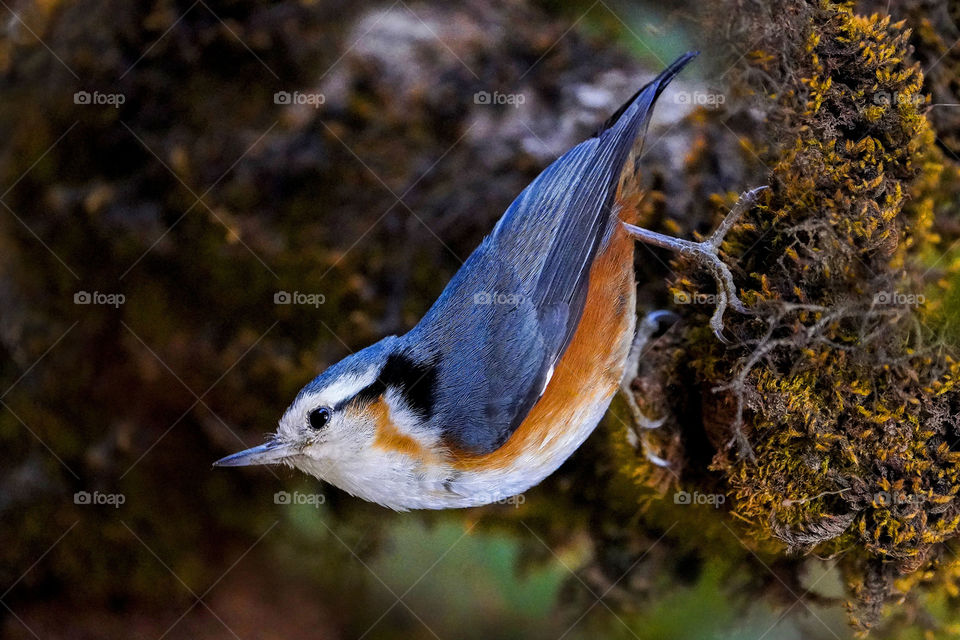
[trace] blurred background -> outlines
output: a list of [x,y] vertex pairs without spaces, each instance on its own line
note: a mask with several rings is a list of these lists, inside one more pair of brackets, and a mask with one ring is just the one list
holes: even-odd
[[[848,637],[838,577],[826,570],[808,576],[825,601],[758,602],[741,595],[739,585],[778,581],[777,572],[751,553],[731,557],[698,548],[696,529],[717,516],[711,505],[690,506],[684,518],[611,546],[617,535],[596,512],[609,469],[590,443],[547,482],[506,504],[446,513],[392,513],[285,469],[211,470],[214,459],[262,442],[298,389],[328,365],[382,337],[410,329],[515,196],[545,165],[588,134],[654,73],[688,48],[705,52],[662,100],[648,138],[646,180],[662,189],[694,143],[690,133],[704,109],[724,112],[726,74],[748,52],[709,32],[699,2],[554,1],[231,1],[2,1],[0,48],[0,310],[0,631],[8,638],[482,638],[803,639]],[[743,190],[764,174],[745,154],[730,153],[725,162],[702,166],[696,188],[662,213],[684,230],[684,212],[716,192]],[[647,308],[665,303],[664,265],[644,263],[642,301]],[[747,132],[750,123],[731,114],[726,129]],[[621,522],[637,527],[637,506],[627,506]],[[690,95],[713,96],[712,103],[691,104]]]

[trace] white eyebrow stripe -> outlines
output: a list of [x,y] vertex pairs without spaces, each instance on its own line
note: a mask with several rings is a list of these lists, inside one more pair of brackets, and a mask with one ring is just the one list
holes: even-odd
[[376,365],[372,365],[360,374],[346,374],[339,377],[327,387],[317,391],[310,392],[299,398],[286,411],[279,421],[278,432],[288,439],[296,439],[301,430],[308,425],[310,412],[319,407],[334,407],[344,401],[353,397],[361,390],[373,383],[379,374],[380,368]]
[[344,376],[323,390],[313,397],[313,403],[318,403],[332,407],[352,398],[360,391],[374,382],[379,372],[378,366],[371,366],[361,375]]

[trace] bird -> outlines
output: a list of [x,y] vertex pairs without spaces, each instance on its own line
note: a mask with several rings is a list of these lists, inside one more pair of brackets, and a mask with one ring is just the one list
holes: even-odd
[[684,253],[708,267],[718,284],[717,307],[710,324],[720,339],[725,306],[743,310],[729,269],[718,257],[719,242],[760,191],[746,192],[714,234],[700,243],[671,237],[637,227],[638,188],[630,188],[623,167],[638,160],[634,144],[645,135],[654,105],[667,85],[699,52],[686,52],[635,93],[591,136],[550,164],[519,195],[454,276],[420,321],[405,335],[387,337],[333,365],[304,386],[281,417],[277,430],[265,444],[219,459],[214,466],[284,465],[300,470],[360,498],[395,510],[464,508],[504,501],[540,483],[570,457],[594,430],[617,392],[625,389],[636,421],[649,428],[659,423],[642,416],[627,386],[635,373],[641,348],[670,312],[655,312],[637,323],[634,257],[636,240]]

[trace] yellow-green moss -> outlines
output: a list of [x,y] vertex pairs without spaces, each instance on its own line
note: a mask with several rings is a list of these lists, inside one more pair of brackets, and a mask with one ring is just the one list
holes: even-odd
[[[960,364],[929,327],[931,316],[925,305],[930,276],[925,261],[943,239],[934,227],[937,198],[953,169],[947,172],[925,112],[920,66],[910,59],[909,30],[885,16],[857,16],[849,3],[796,1],[784,10],[785,19],[804,20],[805,37],[788,55],[778,49],[747,57],[748,64],[763,68],[769,85],[759,100],[775,143],[762,157],[770,168],[768,197],[737,225],[722,247],[751,312],[726,315],[727,333],[736,340],[732,348],[718,343],[706,328],[710,306],[685,305],[676,309],[687,321],[650,356],[666,370],[655,373],[675,388],[690,387],[669,410],[690,417],[690,399],[699,403],[698,417],[713,451],[712,476],[692,467],[688,448],[668,445],[696,437],[684,419],[675,419],[673,431],[655,436],[664,454],[691,487],[708,483],[728,496],[728,509],[754,546],[837,557],[854,597],[853,620],[866,629],[899,589],[927,580],[960,525],[960,507],[954,502],[960,487],[960,432],[955,428],[960,402],[956,382]],[[678,258],[671,284],[674,295],[712,292],[712,279],[697,264]],[[621,444],[622,478],[657,487],[666,477]],[[716,203],[730,206],[736,195],[721,194]],[[946,571],[956,592],[956,570]],[[641,392],[654,383],[640,380]]]

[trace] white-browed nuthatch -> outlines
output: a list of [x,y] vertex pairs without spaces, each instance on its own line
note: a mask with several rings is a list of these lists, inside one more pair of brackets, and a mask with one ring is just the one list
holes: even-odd
[[697,53],[687,53],[642,88],[593,135],[551,164],[520,194],[417,325],[405,335],[388,337],[330,367],[303,388],[281,419],[276,433],[267,444],[223,458],[216,466],[286,464],[324,480],[352,494],[394,509],[465,507],[489,503],[520,493],[544,479],[572,454],[595,428],[625,377],[628,361],[636,369],[634,238],[684,252],[706,264],[717,278],[720,303],[711,323],[719,336],[721,314],[727,303],[741,308],[729,270],[717,257],[717,245],[744,207],[737,207],[711,238],[701,243],[678,240],[636,227],[636,201],[622,197],[621,174],[662,90]]

